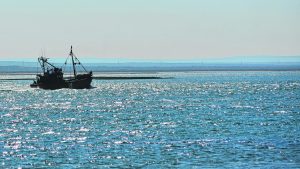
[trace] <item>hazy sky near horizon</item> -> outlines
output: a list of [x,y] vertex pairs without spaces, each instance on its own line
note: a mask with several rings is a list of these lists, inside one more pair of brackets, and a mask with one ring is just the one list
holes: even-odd
[[74,46],[75,54],[81,58],[105,58],[161,60],[194,60],[230,57],[235,56],[282,56],[281,60],[284,60],[284,56],[300,56],[300,0],[48,0],[0,0],[0,59],[7,60],[14,58],[35,58],[41,54],[41,50],[45,49],[47,57],[67,57],[70,45]]

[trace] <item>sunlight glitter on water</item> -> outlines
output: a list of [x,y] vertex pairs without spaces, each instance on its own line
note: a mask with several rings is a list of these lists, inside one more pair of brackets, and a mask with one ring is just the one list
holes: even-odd
[[300,127],[300,96],[300,72],[201,72],[181,73],[177,72],[166,74],[175,79],[99,81],[94,79],[93,84],[96,88],[89,90],[74,90],[70,89],[50,90],[33,89],[29,88],[30,81],[0,81],[0,137],[1,163],[3,168],[18,166],[23,168],[46,167],[50,165],[58,168],[95,167],[127,167],[132,168],[141,167],[178,168],[203,167],[235,167],[239,168],[246,167],[265,167],[269,168],[276,167],[296,168],[299,163]]

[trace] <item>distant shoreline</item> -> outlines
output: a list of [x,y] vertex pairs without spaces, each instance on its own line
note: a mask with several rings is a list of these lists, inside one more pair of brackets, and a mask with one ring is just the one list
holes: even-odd
[[[300,68],[294,69],[231,69],[233,70],[227,69],[210,69],[204,70],[206,69],[200,70],[158,70],[154,71],[150,70],[134,71],[130,70],[126,71],[93,71],[94,75],[95,73],[99,74],[103,73],[108,74],[152,74],[168,72],[216,72],[220,71],[229,72],[237,72],[239,71],[243,72],[256,71],[267,71],[265,72],[272,71],[300,71]],[[9,72],[4,71],[0,71],[0,75],[34,75],[42,73],[40,72],[34,72],[16,71],[7,71]]]
[[[87,63],[85,66],[86,69],[94,72],[105,73],[145,73],[168,72],[180,72],[203,71],[300,71],[300,62],[278,63],[148,63],[143,63],[98,63],[92,64]],[[11,64],[0,62],[0,74],[15,73],[19,73],[36,74],[37,72],[41,72],[40,66],[33,62],[24,63],[14,62]],[[68,67],[62,67],[64,72],[69,72]],[[58,63],[56,67],[61,67]]]
[[[94,76],[93,79],[96,80],[133,80],[144,79],[142,80],[151,79],[170,79],[173,77],[166,77],[150,76]],[[22,80],[37,80],[34,78],[0,78],[0,81],[6,81],[11,80],[9,81]]]

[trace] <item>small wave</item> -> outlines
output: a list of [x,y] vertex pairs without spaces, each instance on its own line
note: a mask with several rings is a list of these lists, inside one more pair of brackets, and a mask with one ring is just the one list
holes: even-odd
[[64,137],[62,142],[73,141],[81,142],[85,142],[85,141],[87,137]]
[[43,133],[41,134],[43,135],[52,135],[56,133],[51,130]]
[[176,127],[176,123],[174,122],[163,122],[159,124],[170,127]]
[[117,145],[124,144],[130,144],[134,143],[127,140],[118,140],[120,141],[116,141],[113,143]]
[[82,132],[86,132],[91,131],[89,129],[82,127],[78,130]]
[[281,110],[279,111],[274,111],[273,114],[285,114],[289,112],[282,110]]
[[165,99],[160,100],[164,102],[177,103],[177,102],[173,100],[167,99],[163,98]]
[[247,108],[251,109],[256,108],[254,106],[250,106],[248,105],[244,106],[240,105],[235,105],[231,107],[234,108]]

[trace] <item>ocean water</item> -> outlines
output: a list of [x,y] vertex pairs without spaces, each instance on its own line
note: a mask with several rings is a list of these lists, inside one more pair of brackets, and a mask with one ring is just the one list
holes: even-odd
[[30,89],[29,85],[32,81],[24,80],[16,81],[0,80],[0,168],[49,168],[168,168],[300,168],[300,71],[238,72],[216,72],[181,72],[161,73],[157,76],[170,77],[175,77],[171,79],[137,80],[94,80],[92,84],[95,88],[91,89],[77,90],[68,89],[54,90]]

